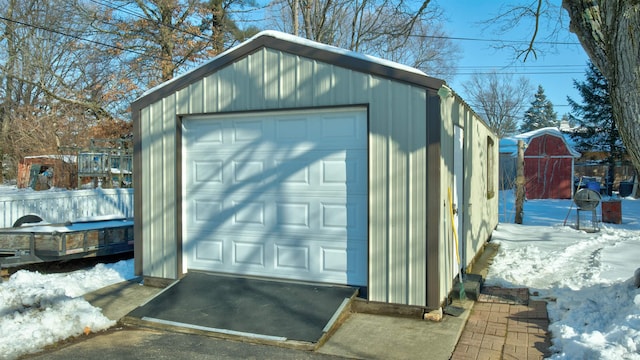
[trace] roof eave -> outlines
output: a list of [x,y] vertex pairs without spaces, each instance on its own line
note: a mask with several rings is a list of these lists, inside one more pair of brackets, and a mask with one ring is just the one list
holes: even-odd
[[249,55],[263,48],[269,48],[320,61],[355,71],[372,74],[426,88],[437,90],[447,83],[443,80],[435,78],[357,57],[351,56],[321,48],[306,45],[285,40],[266,33],[223,53],[209,62],[180,77],[163,84],[132,102],[131,106],[133,113],[171,94],[184,88],[198,79],[205,77],[245,56]]

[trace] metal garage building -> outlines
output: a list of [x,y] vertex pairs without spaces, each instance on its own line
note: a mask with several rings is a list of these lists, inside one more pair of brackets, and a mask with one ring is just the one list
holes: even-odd
[[496,136],[444,82],[409,67],[268,30],[225,52],[203,66],[148,91],[132,104],[136,144],[134,157],[136,273],[150,280],[177,279],[191,269],[233,274],[367,287],[367,299],[378,302],[435,307],[446,301],[458,270],[453,222],[459,235],[462,267],[471,263],[497,224],[498,145]]

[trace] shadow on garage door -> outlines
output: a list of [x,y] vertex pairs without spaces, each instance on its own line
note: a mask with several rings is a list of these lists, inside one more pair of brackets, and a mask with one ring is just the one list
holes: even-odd
[[191,332],[211,332],[220,336],[233,338],[238,337],[264,343],[281,342],[298,342],[316,344],[322,342],[324,335],[328,333],[351,299],[357,295],[357,288],[319,284],[302,283],[239,277],[191,271],[186,276],[161,292],[156,297],[132,311],[123,320],[124,324],[140,325]]

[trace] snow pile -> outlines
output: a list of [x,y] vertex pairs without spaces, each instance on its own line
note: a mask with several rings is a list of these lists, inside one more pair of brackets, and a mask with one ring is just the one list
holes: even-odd
[[[513,199],[511,193],[502,193],[501,198],[500,223],[492,238],[500,247],[487,276],[486,284],[513,287],[529,287],[538,297],[548,301],[547,308],[551,322],[549,327],[552,337],[552,359],[640,359],[640,290],[633,286],[633,273],[640,265],[640,200],[622,199],[622,224],[601,224],[601,231],[593,234],[571,228],[576,219],[576,211],[570,200],[528,200],[524,208],[524,225],[513,224]],[[64,274],[45,275],[24,271],[14,274],[7,282],[0,284],[0,355],[10,359],[40,350],[45,346],[69,337],[80,335],[87,329],[95,333],[114,324],[82,298],[83,294],[133,277],[133,259],[108,265],[100,264],[91,269]]]
[[[601,232],[589,233],[573,229],[577,213],[570,200],[528,200],[524,207],[524,225],[501,222],[493,235],[493,241],[500,243],[500,249],[490,268],[486,284],[514,287],[526,286],[539,297],[548,301],[547,309],[549,314],[553,354],[550,359],[640,359],[640,290],[633,285],[633,275],[636,268],[640,267],[638,256],[640,252],[640,201],[628,198],[622,200],[622,224],[600,224]],[[501,214],[511,213],[511,209],[502,209]],[[502,203],[510,205],[514,202],[510,200]]]
[[112,284],[133,278],[133,260],[128,260],[109,265],[99,264],[91,269],[59,274],[44,274],[22,270],[12,275],[9,280],[0,284],[0,353],[3,358],[11,359],[41,350],[45,346],[73,336],[77,336],[89,331],[96,332],[112,327],[116,323],[105,317],[98,308],[94,307],[82,298],[84,294]]

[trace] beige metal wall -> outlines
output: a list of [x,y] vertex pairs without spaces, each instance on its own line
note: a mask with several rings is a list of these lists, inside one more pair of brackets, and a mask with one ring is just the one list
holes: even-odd
[[348,105],[369,105],[369,238],[369,300],[401,304],[426,305],[426,198],[427,194],[426,153],[426,89],[368,74],[354,71],[279,51],[263,48],[207,76],[196,80],[188,86],[142,109],[139,115],[141,143],[140,157],[142,162],[136,191],[142,191],[135,211],[141,211],[142,227],[138,232],[142,237],[142,272],[143,276],[174,279],[180,276],[179,219],[176,201],[180,197],[175,186],[178,167],[176,161],[176,115],[224,112]]
[[[460,126],[463,130],[464,136],[463,154],[464,160],[464,170],[463,179],[464,193],[458,202],[459,216],[463,216],[464,229],[458,229],[459,241],[465,252],[462,256],[467,267],[490,237],[491,233],[498,223],[498,139],[487,126],[470,108],[463,100],[448,88],[444,87],[440,90],[441,101],[442,131],[441,136],[442,146],[440,194],[443,194],[442,201],[445,208],[440,229],[440,246],[439,261],[441,270],[439,283],[442,302],[452,290],[453,280],[458,274],[453,271],[454,266],[455,250],[451,220],[448,214],[448,188],[453,186],[453,149],[454,125]],[[493,142],[494,146],[488,146],[488,142]],[[493,189],[493,194],[488,193]]]

